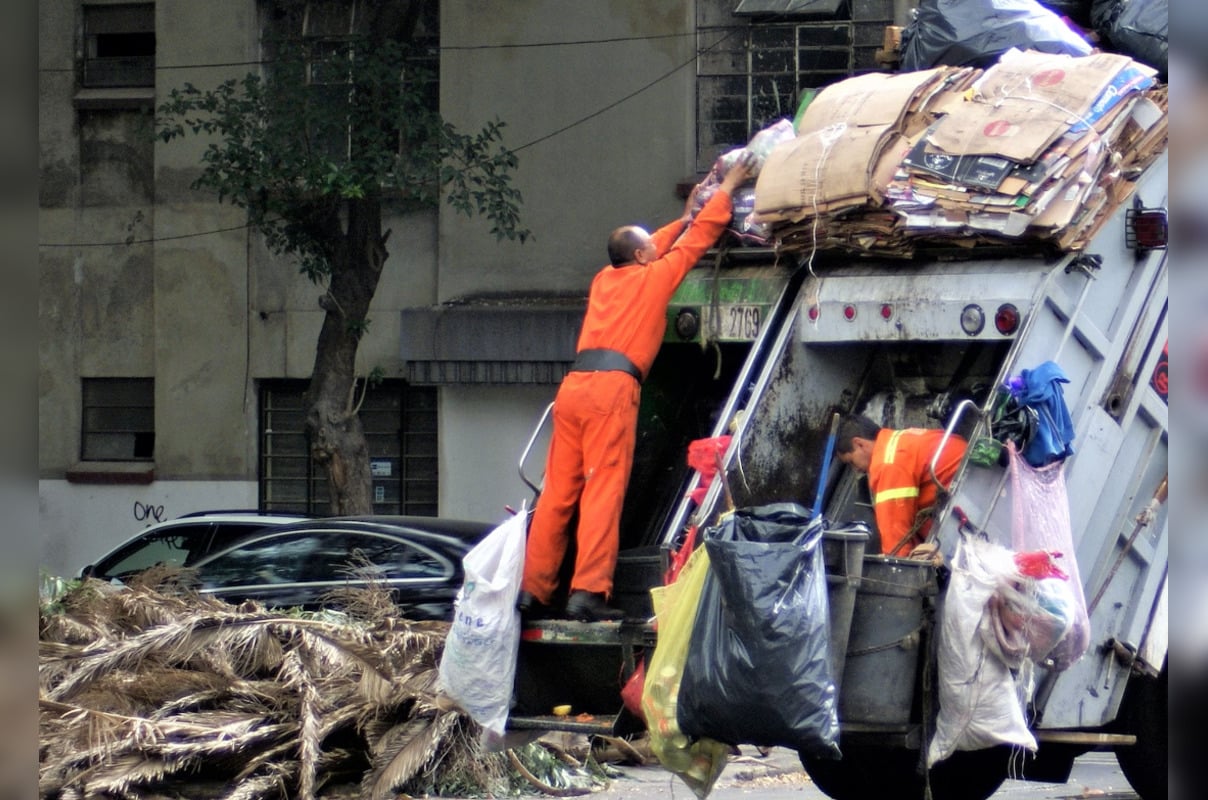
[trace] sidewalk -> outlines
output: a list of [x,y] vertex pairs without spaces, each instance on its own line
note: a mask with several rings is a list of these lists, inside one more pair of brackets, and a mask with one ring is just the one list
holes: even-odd
[[[825,797],[812,783],[803,770],[797,754],[791,749],[776,747],[763,757],[754,746],[740,746],[741,755],[731,757],[710,795],[710,800],[724,800],[728,797],[738,797],[755,788],[782,787],[788,790],[796,790],[794,796],[806,800]],[[593,793],[591,797],[615,800],[663,797],[693,799],[693,793],[679,777],[657,765],[649,766],[626,766],[618,768],[625,774],[615,780],[607,790]]]

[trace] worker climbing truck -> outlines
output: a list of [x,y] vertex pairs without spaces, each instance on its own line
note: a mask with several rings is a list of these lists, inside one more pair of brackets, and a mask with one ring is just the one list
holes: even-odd
[[[635,670],[648,663],[658,643],[649,590],[663,583],[667,564],[693,528],[705,537],[727,511],[794,502],[849,532],[824,540],[841,759],[802,753],[803,766],[823,792],[840,800],[875,797],[986,798],[1008,777],[1064,783],[1078,755],[1110,748],[1143,800],[1166,797],[1167,683],[1166,346],[1167,339],[1166,156],[1160,149],[1080,248],[1068,250],[1008,244],[918,248],[910,258],[851,257],[851,253],[740,246],[715,250],[688,276],[669,307],[665,343],[643,386],[636,459],[622,520],[622,539],[612,602],[628,611],[624,622],[533,621],[522,632],[510,729],[618,735],[642,731],[641,712],[621,697]],[[1009,461],[1000,451],[1007,438],[1026,439],[1038,420],[1024,408],[1007,409],[1011,380],[1051,361],[1069,381],[1060,385],[1073,430],[1072,453],[1061,463],[1073,550],[1056,560],[1079,581],[1089,624],[1083,654],[1061,669],[1046,661],[1012,675],[1022,721],[1036,748],[966,745],[926,768],[945,701],[943,620],[958,573],[960,541],[983,538],[1010,549],[1017,513]],[[889,428],[937,427],[969,441],[964,461],[935,508],[931,532],[945,563],[882,556],[866,482],[842,463],[824,457],[835,413],[863,413]],[[690,442],[720,442],[718,476],[709,481],[685,462]],[[540,490],[540,424],[519,462],[522,479]],[[767,744],[712,731],[710,736],[728,744]],[[965,692],[1001,690],[970,683]]]

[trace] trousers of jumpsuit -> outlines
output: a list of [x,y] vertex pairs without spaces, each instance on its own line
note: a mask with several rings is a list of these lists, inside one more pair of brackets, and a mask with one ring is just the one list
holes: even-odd
[[570,372],[564,379],[555,399],[553,433],[547,460],[546,479],[529,534],[525,569],[528,591],[547,604],[556,588],[557,575],[570,540],[566,532],[577,507],[579,511],[580,523],[572,589],[610,595],[619,545],[619,531],[622,502],[632,468],[641,385],[624,371]]
[[[545,471],[546,477],[529,529],[522,588],[547,605],[558,587],[558,574],[570,543],[569,523],[578,508],[577,553],[569,589],[611,596],[620,539],[620,516],[633,462],[641,384],[632,375],[619,371],[572,371],[565,376],[554,399],[552,437]],[[665,334],[667,306],[683,278],[720,235],[731,217],[732,203],[729,193],[718,189],[686,229],[678,220],[650,234],[659,256],[653,262],[603,268],[593,280],[576,350],[609,349],[625,355],[643,376],[648,374]]]

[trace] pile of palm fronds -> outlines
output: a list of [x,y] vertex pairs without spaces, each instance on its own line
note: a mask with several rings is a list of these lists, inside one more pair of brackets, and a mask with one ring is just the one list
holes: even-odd
[[171,569],[147,573],[125,588],[86,579],[40,605],[40,793],[43,798],[259,798],[393,798],[401,794],[518,794],[525,784],[513,765],[524,762],[526,747],[508,754],[481,751],[478,726],[433,694],[447,623],[399,620],[386,595],[369,591],[345,599],[341,614],[274,613],[253,605],[236,607],[192,593]]

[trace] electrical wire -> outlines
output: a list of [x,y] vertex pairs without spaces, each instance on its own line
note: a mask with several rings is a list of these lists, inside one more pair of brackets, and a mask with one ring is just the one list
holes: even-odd
[[[427,49],[439,52],[458,52],[519,49],[534,49],[622,43],[684,38],[696,35],[696,31],[634,36],[542,42],[486,44],[470,45],[439,45]],[[153,68],[156,72],[191,69],[227,68],[245,66],[261,66],[277,63],[272,59],[184,64],[155,64]],[[78,69],[74,67],[38,67],[38,73],[74,73]]]
[[[517,147],[511,149],[510,153],[516,153],[553,138],[593,119],[647,91],[681,70],[694,63],[704,54],[718,47],[736,34],[747,28],[734,28],[728,33],[706,48],[696,51],[691,58],[681,63],[635,90],[613,102],[581,118]],[[39,243],[39,247],[54,248],[79,247],[100,247],[139,244],[190,238],[238,230],[249,227],[245,225],[164,237],[156,237],[145,239],[99,242],[65,243]]]

